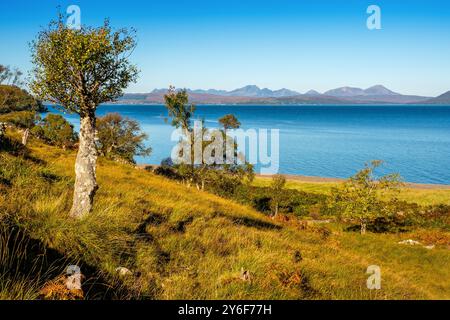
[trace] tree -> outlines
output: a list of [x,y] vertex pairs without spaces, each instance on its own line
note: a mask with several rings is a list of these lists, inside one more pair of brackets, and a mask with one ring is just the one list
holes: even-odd
[[79,148],[75,166],[75,182],[73,204],[70,215],[79,218],[91,211],[95,194],[98,187],[96,180],[96,168],[97,154],[95,142],[96,119],[95,112],[99,104],[117,100],[121,95],[130,82],[136,81],[138,72],[136,67],[130,63],[128,58],[136,45],[134,32],[123,29],[114,32],[106,20],[103,26],[97,28],[83,26],[78,31],[67,27],[61,15],[58,20],[50,23],[48,29],[41,31],[32,45],[32,58],[34,65],[33,73],[34,79],[31,84],[32,91],[42,100],[49,101],[61,106],[64,111],[77,113],[80,117],[80,125]]
[[119,158],[131,163],[134,163],[134,156],[149,156],[152,149],[145,146],[144,141],[149,137],[144,133],[141,130],[138,122],[127,118],[123,118],[119,113],[110,113],[97,119],[97,145],[101,155],[112,158]]
[[8,123],[23,131],[22,138],[22,144],[26,147],[29,136],[30,130],[33,128],[40,117],[38,115],[35,111],[20,111],[16,112],[11,112],[0,116],[0,122],[4,123]]
[[[237,186],[244,182],[251,182],[254,177],[253,166],[247,163],[240,165],[236,163],[210,163],[204,159],[205,153],[211,151],[211,156],[215,156],[216,149],[206,150],[214,142],[203,139],[205,135],[222,136],[224,144],[228,141],[226,134],[226,128],[237,128],[241,125],[234,115],[227,115],[219,120],[223,120],[224,130],[216,129],[212,131],[208,130],[202,122],[201,130],[195,130],[192,128],[191,121],[195,111],[195,106],[189,103],[189,98],[186,90],[176,90],[171,86],[165,96],[165,103],[172,121],[173,126],[181,129],[187,140],[180,140],[180,147],[183,143],[190,144],[188,148],[180,148],[183,150],[190,150],[191,154],[187,156],[183,154],[183,159],[190,158],[190,163],[175,164],[172,168],[176,169],[176,177],[181,179],[189,187],[194,182],[199,190],[204,190],[208,183],[215,190],[221,189],[228,195],[233,193]],[[202,156],[201,162],[194,164],[194,141],[202,141],[200,148]],[[229,147],[233,148],[234,155],[237,156],[237,144],[231,138],[232,143]],[[222,157],[225,157],[226,144],[224,145]],[[160,170],[163,175],[169,170]]]
[[41,112],[46,111],[41,102],[32,97],[28,92],[20,87],[23,83],[21,79],[22,73],[19,69],[12,69],[8,66],[0,65],[0,114],[17,111],[30,111],[32,110]]
[[74,130],[73,125],[68,122],[63,116],[55,114],[48,114],[39,124],[32,129],[32,133],[39,138],[40,138],[53,145],[58,146],[64,148],[71,148],[78,141],[78,137]]
[[4,85],[0,85],[0,114],[19,111],[30,111],[45,112],[46,109],[39,100],[37,100],[32,96],[25,90],[15,86]]
[[191,126],[191,117],[195,111],[195,107],[193,104],[189,104],[189,99],[188,94],[186,89],[179,90],[177,91],[174,86],[170,86],[168,91],[164,97],[166,108],[168,109],[169,115],[172,119],[172,126],[177,128],[181,128],[186,133],[192,131]]
[[[179,169],[180,173],[184,178],[188,186],[193,182],[194,175],[193,150],[194,141],[193,130],[191,126],[191,118],[195,111],[195,107],[193,104],[189,104],[189,97],[186,89],[176,90],[174,86],[170,86],[167,93],[164,97],[165,105],[172,120],[171,125],[181,129],[183,134],[190,140],[186,141],[180,141],[180,147],[183,142],[189,144],[189,150],[191,150],[191,154],[189,155],[190,163],[181,164]],[[183,155],[186,159],[189,156]]]
[[[366,164],[365,168],[360,171],[339,187],[333,188],[331,198],[330,207],[335,209],[342,217],[351,219],[359,222],[361,234],[366,234],[367,224],[379,217],[385,217],[394,214],[394,204],[396,203],[395,192],[399,192],[400,178],[398,174],[389,174],[378,178],[374,176],[374,172],[383,162],[379,160],[373,160],[370,164]],[[390,201],[386,200],[391,197]]]
[[219,119],[219,123],[221,124],[225,131],[231,129],[238,129],[241,125],[241,124],[236,117],[232,114],[228,114]]
[[282,175],[277,174],[272,177],[271,188],[272,195],[271,200],[271,206],[273,210],[274,214],[273,216],[275,217],[278,215],[280,203],[283,197],[284,189],[286,182],[286,178]]
[[4,84],[14,86],[18,86],[22,85],[22,81],[20,79],[22,75],[22,72],[18,69],[11,69],[11,67],[2,65],[0,63],[0,84]]

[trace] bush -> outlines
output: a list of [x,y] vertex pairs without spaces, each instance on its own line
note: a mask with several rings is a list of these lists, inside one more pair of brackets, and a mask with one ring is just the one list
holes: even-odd
[[0,115],[0,123],[7,123],[19,128],[23,129],[24,128],[30,128],[34,127],[35,123],[40,119],[39,115],[34,111],[19,111],[17,112],[11,112],[6,114]]
[[[374,172],[383,162],[377,160],[373,161],[343,184],[339,187],[332,190],[332,195],[330,205],[342,218],[359,222],[361,235],[365,233],[368,225],[376,219],[382,217],[386,218],[395,214],[396,206],[398,202],[395,196],[392,197],[392,191],[399,191],[400,179],[397,174],[392,174],[381,177],[375,177]],[[392,201],[387,201],[383,200],[389,193],[391,194]]]
[[148,156],[151,152],[151,148],[145,146],[144,141],[149,137],[144,133],[142,132],[138,123],[138,122],[127,118],[123,118],[119,113],[110,113],[97,119],[97,134],[98,140],[97,145],[100,154],[109,158],[125,160],[127,162],[134,163],[134,156]]
[[77,134],[74,131],[73,125],[68,122],[65,118],[60,115],[52,114],[48,114],[46,118],[42,120],[40,124],[36,126],[32,129],[32,133],[39,138],[43,139],[45,141],[49,144],[65,148],[72,148],[78,140]]
[[153,173],[163,176],[167,178],[175,180],[179,180],[180,178],[180,176],[179,176],[174,168],[167,166],[159,166],[153,170]]
[[[326,208],[327,196],[322,194],[310,193],[292,189],[285,189],[279,199],[279,209],[280,213],[289,214],[293,214],[297,216],[307,216],[317,212],[318,213],[322,212]],[[273,193],[271,187],[260,187],[248,185],[242,185],[237,188],[232,196],[232,198],[240,202],[251,206],[255,209],[266,214],[271,214],[271,203],[273,203]]]
[[23,111],[33,111],[42,112],[46,111],[46,109],[41,102],[37,100],[26,91],[16,86],[4,85],[0,85],[0,114],[12,112]]

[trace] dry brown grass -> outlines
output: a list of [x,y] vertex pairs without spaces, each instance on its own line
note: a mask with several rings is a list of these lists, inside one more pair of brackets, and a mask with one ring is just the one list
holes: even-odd
[[[32,236],[71,259],[88,263],[112,278],[116,277],[115,269],[120,266],[130,269],[133,275],[119,281],[133,293],[133,297],[160,299],[419,299],[450,298],[449,250],[441,248],[430,250],[397,245],[400,237],[396,235],[368,235],[364,237],[354,233],[343,232],[340,225],[306,226],[293,221],[275,221],[250,208],[174,182],[133,167],[100,159],[98,169],[99,189],[92,214],[81,221],[72,221],[67,217],[72,193],[74,153],[43,145],[35,141],[32,145],[32,156],[45,162],[23,160],[7,155],[1,160],[9,169],[12,186],[5,187],[0,204],[1,214],[13,216],[15,223]],[[378,292],[366,288],[366,268],[376,263],[382,268],[383,286]],[[251,280],[242,280],[242,270],[248,271]]]

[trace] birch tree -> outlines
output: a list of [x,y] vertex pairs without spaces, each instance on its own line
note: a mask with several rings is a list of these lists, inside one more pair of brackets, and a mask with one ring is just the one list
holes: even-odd
[[107,20],[102,27],[91,27],[83,26],[78,30],[69,28],[61,17],[39,33],[36,39],[32,42],[33,80],[30,86],[35,95],[42,100],[52,102],[61,108],[64,112],[77,113],[80,117],[79,147],[75,167],[75,181],[73,203],[70,215],[76,218],[80,218],[91,211],[95,194],[97,189],[96,174],[97,151],[95,143],[96,123],[96,108],[102,103],[114,101],[123,95],[123,90],[132,82],[136,81],[138,72],[137,68],[129,61],[129,57],[136,45],[134,30],[121,29],[114,32]]

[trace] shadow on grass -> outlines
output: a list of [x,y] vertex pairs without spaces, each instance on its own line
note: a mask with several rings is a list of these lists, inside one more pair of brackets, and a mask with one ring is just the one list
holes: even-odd
[[246,217],[231,217],[226,215],[220,214],[218,215],[226,218],[230,220],[235,224],[255,228],[259,230],[281,230],[282,228],[281,226],[262,220]]
[[83,275],[85,280],[82,284],[85,299],[93,300],[108,299],[117,299],[131,296],[121,284],[105,274],[96,267],[78,259],[70,259],[58,251],[47,246],[41,241],[30,237],[17,227],[8,225],[2,222],[0,244],[0,275],[3,281],[7,280],[14,281],[21,278],[31,285],[33,284],[38,286],[37,290],[41,289],[46,283],[66,274],[67,267],[70,265],[75,265],[79,266]]

